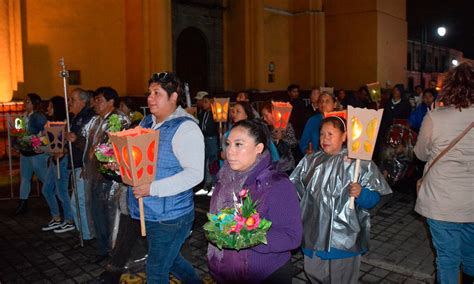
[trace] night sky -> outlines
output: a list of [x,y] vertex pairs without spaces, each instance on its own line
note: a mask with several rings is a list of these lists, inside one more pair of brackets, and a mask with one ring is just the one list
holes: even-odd
[[[408,34],[409,39],[419,40],[423,23],[427,28],[428,42],[456,49],[464,52],[464,57],[474,59],[474,0],[406,0],[407,10]],[[436,28],[442,25],[447,28],[447,35],[441,39],[437,34]]]

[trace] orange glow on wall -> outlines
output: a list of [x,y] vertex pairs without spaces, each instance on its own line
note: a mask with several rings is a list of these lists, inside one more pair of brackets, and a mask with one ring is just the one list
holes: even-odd
[[18,82],[23,81],[23,74],[21,32],[20,1],[10,0],[3,0],[0,6],[0,102],[8,102],[12,100],[13,95],[13,91],[18,90]]

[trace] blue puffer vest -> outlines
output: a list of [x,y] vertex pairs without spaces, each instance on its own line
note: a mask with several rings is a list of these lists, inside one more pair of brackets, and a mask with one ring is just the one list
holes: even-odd
[[[162,221],[175,219],[188,213],[194,210],[194,202],[192,188],[176,195],[167,197],[144,197],[144,206],[145,220],[150,221]],[[155,180],[158,180],[175,175],[175,174],[184,171],[173,152],[172,145],[172,140],[179,126],[184,122],[192,119],[187,117],[179,117],[165,122],[158,128],[160,131],[157,166]],[[135,219],[139,219],[139,210],[138,201],[133,195],[131,188],[129,188],[129,206],[131,217]],[[145,128],[151,128],[153,123],[151,115],[147,115],[139,125]]]

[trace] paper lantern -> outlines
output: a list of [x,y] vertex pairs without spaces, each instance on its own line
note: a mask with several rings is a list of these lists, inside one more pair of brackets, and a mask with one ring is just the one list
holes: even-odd
[[370,97],[371,97],[372,101],[376,102],[380,102],[381,100],[381,89],[379,81],[374,83],[371,83],[366,85],[368,89]]
[[273,111],[272,109],[272,114],[274,122],[274,128],[277,129],[286,129],[291,113],[292,109],[293,108],[291,104],[286,102],[273,102],[272,100]]
[[132,186],[138,186],[155,181],[157,155],[158,151],[159,131],[139,127],[119,132],[111,133],[108,134],[113,147],[115,156],[123,182]]
[[347,111],[345,110],[341,111],[336,111],[323,113],[324,118],[332,117],[336,116],[341,118],[347,121]]
[[214,98],[214,99],[211,105],[212,112],[214,121],[219,122],[226,122],[228,118],[229,104],[229,98]]
[[[360,169],[360,160],[371,160],[373,153],[380,124],[383,112],[383,109],[377,110],[357,108],[348,105],[347,113],[348,117],[348,131],[347,135],[348,147],[348,154],[349,158],[355,158],[356,162],[354,170],[354,178],[353,182],[358,182],[358,180]],[[349,208],[354,209],[354,197],[351,197]]]
[[383,109],[376,111],[376,110],[356,108],[348,106],[347,116],[348,114],[348,145],[349,157],[366,160],[371,160],[376,141],[377,136],[380,125]]
[[48,121],[45,127],[46,139],[47,137],[48,143],[46,149],[47,152],[56,153],[62,153],[64,148],[65,139],[66,123],[64,122],[52,122]]

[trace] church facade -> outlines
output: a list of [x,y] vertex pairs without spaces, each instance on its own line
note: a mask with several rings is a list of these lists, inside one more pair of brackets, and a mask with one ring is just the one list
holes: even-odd
[[385,1],[377,0],[162,0],[0,0],[0,102],[10,101],[12,97],[21,98],[28,92],[35,92],[46,98],[62,94],[62,83],[59,77],[58,58],[64,57],[67,68],[71,71],[70,86],[92,89],[105,85],[114,87],[122,95],[142,96],[147,90],[146,82],[152,72],[173,71],[184,81],[189,83],[192,95],[202,89],[212,93],[235,92],[246,88],[262,92],[284,90],[291,83],[299,84],[303,90],[326,85],[338,88],[355,89],[364,84],[377,81],[382,82],[405,83],[407,44],[407,26],[404,0]]

